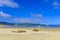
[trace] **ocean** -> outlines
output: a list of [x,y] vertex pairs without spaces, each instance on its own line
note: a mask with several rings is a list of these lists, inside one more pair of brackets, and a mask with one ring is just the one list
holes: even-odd
[[0,25],[0,28],[21,28],[19,27],[26,28],[60,28],[60,26],[43,26],[35,25],[37,26],[25,25]]

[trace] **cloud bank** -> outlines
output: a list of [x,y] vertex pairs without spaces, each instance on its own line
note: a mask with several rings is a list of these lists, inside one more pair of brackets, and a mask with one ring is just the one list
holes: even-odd
[[26,18],[16,18],[14,19],[15,23],[39,23],[40,20],[36,19]]
[[26,18],[28,17],[22,18],[14,18],[13,20],[17,23],[40,23],[42,19],[40,19],[44,16],[41,14],[32,14],[31,16],[33,17],[29,18]]

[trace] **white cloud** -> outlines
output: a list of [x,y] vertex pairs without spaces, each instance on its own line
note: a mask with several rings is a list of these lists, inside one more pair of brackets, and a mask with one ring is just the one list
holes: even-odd
[[35,19],[27,18],[16,18],[13,20],[17,23],[39,23],[41,21],[39,19]]
[[58,9],[60,7],[60,3],[58,1],[54,1],[53,3],[54,9]]
[[0,11],[0,17],[7,18],[11,17],[10,16],[10,15],[5,13],[2,11]]
[[32,20],[28,18],[15,18],[14,21],[20,23],[18,22],[22,23],[26,23],[24,22],[30,23]]
[[41,14],[32,14],[31,12],[31,18],[14,18],[13,20],[17,23],[40,23],[42,21],[43,15]]
[[6,6],[14,8],[18,8],[19,6],[17,3],[12,0],[0,0],[0,7]]
[[42,18],[44,16],[41,14],[32,14],[32,17]]

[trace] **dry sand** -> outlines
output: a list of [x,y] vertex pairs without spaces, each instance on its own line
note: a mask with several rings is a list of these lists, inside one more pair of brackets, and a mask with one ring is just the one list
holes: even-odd
[[[40,31],[36,32],[32,31],[33,28],[0,28],[0,40],[60,40],[60,29],[54,29],[52,28],[48,29],[50,28],[46,28],[44,29],[45,28],[40,28]],[[18,33],[12,32],[12,31],[16,30],[14,31],[19,30],[26,30],[26,33]]]

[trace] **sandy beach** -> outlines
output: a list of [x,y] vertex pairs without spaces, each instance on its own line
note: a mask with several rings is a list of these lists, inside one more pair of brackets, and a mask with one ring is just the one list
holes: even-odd
[[[48,28],[40,28],[40,31],[36,32],[35,32],[31,30],[35,28],[0,28],[0,40],[60,40],[60,29],[56,28],[58,29]],[[25,30],[27,32],[23,33],[19,33],[13,32],[11,31],[16,31],[17,30]]]

